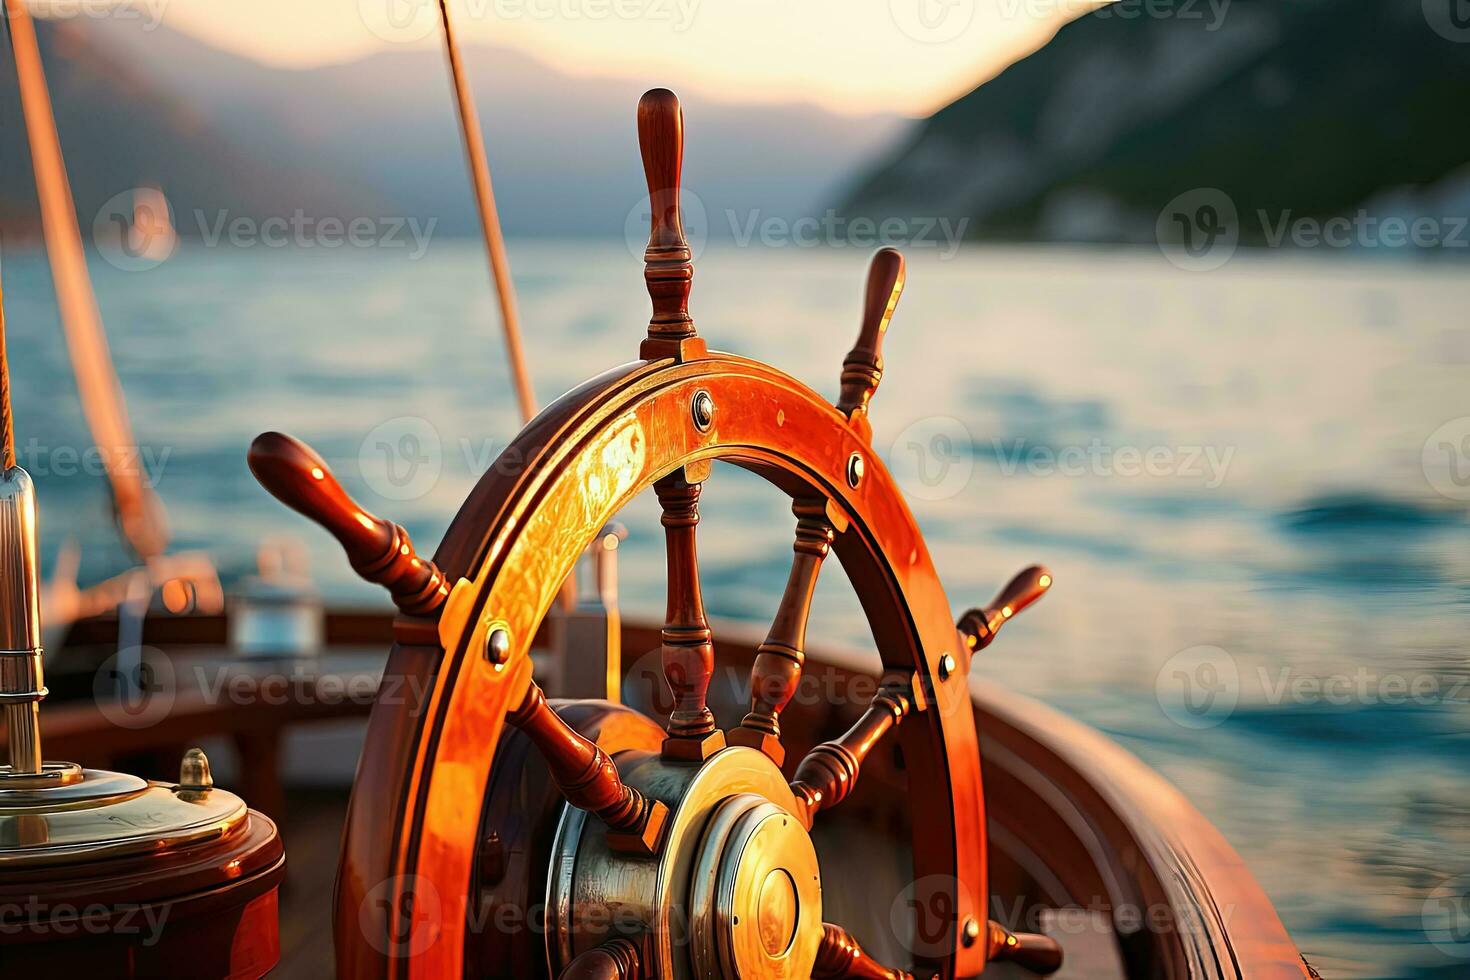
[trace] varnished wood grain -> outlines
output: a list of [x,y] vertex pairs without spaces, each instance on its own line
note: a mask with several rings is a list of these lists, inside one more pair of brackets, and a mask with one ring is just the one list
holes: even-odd
[[990,645],[1003,625],[1045,595],[1053,583],[1052,575],[1046,567],[1034,564],[1016,574],[986,606],[969,610],[962,615],[957,625],[963,635],[969,652],[979,651]]
[[521,704],[506,718],[529,737],[541,753],[554,779],[569,803],[594,813],[609,826],[609,844],[616,849],[645,854],[656,853],[666,828],[669,812],[666,804],[647,798],[637,790],[623,783],[611,758],[596,744],[579,733],[552,710],[539,686],[532,681]]
[[665,757],[700,761],[724,746],[723,736],[717,731],[715,718],[707,705],[707,693],[714,671],[712,636],[704,608],[699,579],[696,539],[702,484],[688,481],[682,468],[655,483],[655,491],[662,510],[661,521],[666,534],[667,604],[661,656],[665,677],[674,699],[664,750]]
[[861,773],[862,765],[873,749],[891,729],[900,724],[912,710],[911,698],[898,684],[890,683],[879,692],[857,723],[838,739],[820,744],[811,750],[797,766],[791,787],[805,811],[799,815],[809,828],[818,811],[831,808],[851,794]]
[[651,228],[645,255],[645,283],[654,307],[641,357],[679,356],[682,342],[695,339],[696,329],[688,308],[693,276],[692,254],[684,233],[680,198],[684,145],[682,109],[675,94],[659,87],[644,94],[637,108],[637,129],[650,202]]
[[288,506],[321,525],[339,541],[355,571],[366,580],[385,586],[400,609],[410,615],[422,616],[436,611],[448,595],[448,588],[436,564],[416,554],[406,531],[399,525],[370,514],[349,496],[319,454],[303,443],[279,432],[266,432],[254,439],[247,457],[252,472],[264,488]]

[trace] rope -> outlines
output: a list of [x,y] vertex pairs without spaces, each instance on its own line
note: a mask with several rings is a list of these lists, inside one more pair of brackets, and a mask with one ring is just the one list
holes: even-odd
[[8,471],[17,465],[15,443],[9,368],[5,334],[5,322],[3,306],[3,287],[0,287],[0,462],[3,462],[3,470]]
[[[5,320],[3,302],[3,286],[0,286],[0,464],[4,464],[0,472],[7,472],[17,465],[15,447],[13,414],[5,330]],[[8,16],[0,19],[4,21],[3,30],[8,42],[10,29]],[[3,259],[0,259],[0,267],[3,267]]]

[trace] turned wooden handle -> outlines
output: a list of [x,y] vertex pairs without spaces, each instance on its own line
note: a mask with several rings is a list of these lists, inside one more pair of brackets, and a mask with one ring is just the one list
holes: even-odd
[[881,380],[883,370],[882,343],[905,282],[905,264],[902,255],[894,248],[882,248],[876,252],[870,262],[861,324],[857,342],[844,360],[838,409],[850,418],[856,415],[865,416],[870,402]]
[[325,528],[343,548],[353,569],[366,580],[385,586],[400,609],[411,615],[425,615],[440,607],[448,591],[442,575],[432,561],[416,555],[406,530],[396,524],[370,514],[348,495],[319,454],[300,441],[279,432],[266,432],[254,439],[246,459],[258,482],[278,500]]
[[558,980],[638,980],[641,968],[641,957],[638,949],[632,941],[622,938],[615,938],[596,948],[578,955],[560,974]]
[[683,147],[683,117],[678,98],[669,89],[657,88],[644,93],[638,105],[637,124],[640,147],[650,199],[651,227],[645,257],[645,280],[654,310],[648,329],[648,342],[678,343],[696,336],[695,326],[687,308],[693,277],[692,254],[684,233],[680,200]]
[[823,936],[811,974],[814,980],[841,980],[848,977],[857,980],[913,980],[912,974],[899,969],[886,967],[871,957],[848,931],[839,926],[829,923],[823,923]]
[[988,960],[1013,962],[1034,973],[1048,975],[1059,970],[1063,962],[1063,951],[1055,940],[1045,935],[1029,933],[1013,933],[992,919],[988,924],[989,942]]
[[987,606],[969,610],[961,618],[958,625],[971,651],[983,649],[991,643],[1004,623],[1042,597],[1052,585],[1053,579],[1048,569],[1040,565],[1033,565],[1021,571],[1007,584]]

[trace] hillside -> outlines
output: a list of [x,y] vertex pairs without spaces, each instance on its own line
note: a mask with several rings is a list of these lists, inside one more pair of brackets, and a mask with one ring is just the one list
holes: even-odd
[[1257,212],[1295,217],[1349,215],[1366,206],[1378,214],[1466,214],[1470,204],[1470,129],[1446,125],[1470,99],[1470,44],[1453,42],[1431,28],[1419,4],[1390,0],[1233,0],[1221,18],[1124,18],[1103,10],[1065,26],[1050,44],[934,114],[847,192],[841,208],[849,214],[970,217],[969,237],[1006,240],[1147,242],[1160,211],[1174,196],[1196,188],[1221,188],[1238,208],[1242,242],[1260,244],[1267,236]]
[[[310,215],[437,218],[436,234],[474,234],[476,225],[443,58],[437,50],[390,50],[345,64],[298,70],[269,67],[162,27],[148,32],[136,18],[37,22],[59,125],[83,224],[113,194],[146,182],[157,182],[172,202],[181,232],[188,234],[195,209],[259,217],[304,209]],[[622,235],[629,211],[644,195],[632,114],[639,94],[664,79],[580,77],[561,73],[517,51],[471,46],[464,53],[481,112],[504,223],[510,233]],[[682,92],[688,119],[687,187],[701,198],[714,224],[725,225],[724,209],[792,217],[825,206],[842,182],[889,144],[907,121],[892,115],[846,116],[808,104],[758,105],[721,102]],[[12,75],[0,71],[0,217],[14,233],[34,220],[34,196]]]

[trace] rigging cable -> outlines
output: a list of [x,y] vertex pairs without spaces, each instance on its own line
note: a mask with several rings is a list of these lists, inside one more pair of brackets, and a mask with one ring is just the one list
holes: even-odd
[[503,331],[522,421],[529,422],[537,410],[524,355],[515,293],[477,113],[452,26],[447,0],[439,0],[443,34],[454,90],[462,140],[473,185],[492,277],[498,297]]

